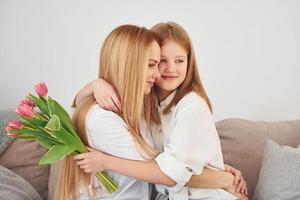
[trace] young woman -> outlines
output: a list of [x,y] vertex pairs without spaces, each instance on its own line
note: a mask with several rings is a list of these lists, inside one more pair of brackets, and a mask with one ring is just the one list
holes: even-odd
[[[144,95],[150,93],[152,87],[155,80],[159,75],[158,68],[158,64],[160,60],[160,49],[158,37],[154,32],[140,27],[129,25],[123,25],[112,31],[105,40],[102,47],[100,56],[99,77],[105,80],[113,86],[118,94],[121,101],[122,112],[116,113],[105,110],[95,105],[95,101],[93,97],[88,97],[84,101],[76,110],[73,117],[74,123],[84,143],[94,148],[112,155],[124,158],[138,160],[144,160],[147,158],[154,158],[157,153],[148,142],[146,143],[147,138],[142,135],[144,131],[140,131],[140,120],[143,110],[143,105]],[[90,199],[88,187],[92,177],[80,170],[72,158],[69,156],[64,159],[55,199],[59,200]],[[95,192],[93,199],[117,199],[148,200],[150,197],[149,184],[135,179],[112,172],[107,172],[119,185],[119,191],[111,195],[103,191],[93,176]],[[161,177],[162,183],[173,184],[173,181],[168,178]]]
[[[163,151],[155,158],[155,162],[151,161],[146,162],[132,161],[110,156],[97,151],[92,150],[88,153],[76,156],[74,160],[80,160],[76,163],[87,173],[105,170],[110,170],[142,180],[157,183],[157,180],[151,179],[150,175],[157,167],[177,184],[171,187],[157,184],[156,187],[161,194],[167,195],[169,199],[228,199],[245,198],[246,186],[245,181],[241,178],[236,192],[233,186],[226,189],[236,196],[234,196],[217,186],[214,182],[217,178],[213,178],[209,181],[203,181],[212,183],[201,187],[212,188],[216,189],[195,188],[200,186],[199,182],[193,180],[200,176],[193,176],[201,173],[205,167],[214,169],[216,174],[220,170],[224,170],[223,158],[220,143],[211,114],[211,107],[210,102],[202,85],[197,68],[194,52],[189,38],[187,34],[181,27],[174,23],[168,23],[155,25],[152,30],[159,34],[161,38],[161,60],[159,65],[159,69],[161,76],[155,82],[156,86],[155,89],[158,100],[158,104],[146,102],[145,108],[151,107],[150,112],[144,114],[149,116],[150,122],[150,128],[155,146]],[[99,98],[98,103],[103,107],[113,110],[124,109],[119,105],[117,95],[112,95],[104,95],[104,98]],[[82,89],[77,97],[77,103],[87,94],[91,94],[94,86],[90,84],[86,88]],[[210,178],[214,176],[212,171]]]

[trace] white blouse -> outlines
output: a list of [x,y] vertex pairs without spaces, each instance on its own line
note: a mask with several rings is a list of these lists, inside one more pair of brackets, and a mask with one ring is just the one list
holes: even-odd
[[[123,158],[135,160],[144,160],[140,153],[134,140],[130,134],[126,124],[123,119],[113,112],[102,109],[98,105],[94,105],[90,110],[87,116],[86,121],[87,133],[89,141],[90,146],[96,149],[106,153],[112,155]],[[110,194],[100,187],[98,181],[96,181],[96,177],[93,177],[93,185],[96,189],[96,195],[95,199],[108,200],[116,199],[119,200],[149,200],[150,196],[149,184],[143,181],[141,181],[116,173],[111,171],[107,171],[110,177],[114,179],[119,185],[118,191],[112,194]],[[79,198],[81,200],[89,199],[87,193],[82,189]],[[142,123],[141,128],[145,128]],[[149,142],[148,137],[145,141]]]
[[152,131],[156,131],[161,132],[161,138],[154,139],[156,148],[163,148],[163,152],[156,157],[156,161],[163,172],[177,183],[175,186],[171,187],[155,184],[159,193],[169,194],[169,200],[205,199],[219,199],[225,200],[239,199],[222,189],[189,188],[184,186],[189,180],[192,175],[200,175],[205,166],[217,170],[224,170],[224,165],[220,142],[218,134],[216,130],[214,121],[206,101],[194,92],[192,92],[183,97],[171,110],[170,114],[162,114],[163,111],[175,96],[176,90],[162,102],[158,108],[161,120],[161,127],[157,126],[153,127]]

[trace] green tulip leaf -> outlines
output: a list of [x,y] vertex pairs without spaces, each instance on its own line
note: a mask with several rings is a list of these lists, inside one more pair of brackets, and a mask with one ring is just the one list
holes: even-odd
[[56,115],[52,115],[45,128],[46,129],[50,131],[59,131],[61,127],[61,125],[59,117]]
[[60,140],[65,144],[68,145],[72,145],[76,147],[76,150],[80,152],[81,153],[87,152],[87,151],[84,144],[83,144],[81,140],[76,137],[65,129],[63,128],[65,127],[60,127],[62,128],[58,131],[55,131],[53,132],[54,136],[58,138]]
[[75,149],[76,148],[70,145],[56,144],[58,145],[55,145],[43,156],[39,162],[40,165],[50,164],[63,159],[66,156],[72,153]]
[[51,149],[52,148],[54,144],[46,140],[40,139],[36,139],[37,142],[41,145],[47,149]]
[[69,115],[65,109],[57,102],[49,96],[48,99],[48,104],[49,110],[50,110],[52,115],[57,115],[59,118],[61,122],[62,126],[64,126],[66,130],[67,130],[73,133],[74,131],[74,127],[71,119]]
[[13,133],[18,135],[29,136],[43,140],[45,140],[49,143],[54,144],[52,145],[62,143],[60,142],[62,141],[57,138],[52,136],[48,133],[44,131],[40,130],[36,130],[23,128],[24,129],[15,130],[11,130],[8,132]]
[[37,107],[45,114],[48,116],[50,116],[50,112],[46,102],[31,94],[30,95],[29,93],[28,98],[32,100]]

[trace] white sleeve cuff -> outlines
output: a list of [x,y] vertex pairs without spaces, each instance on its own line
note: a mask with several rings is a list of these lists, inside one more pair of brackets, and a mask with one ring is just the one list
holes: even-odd
[[193,171],[175,158],[170,154],[168,152],[164,152],[160,154],[155,158],[155,159],[158,165],[162,171],[164,173],[178,184],[174,185],[176,186],[168,187],[168,189],[173,191],[175,192],[180,190],[190,179],[193,174]]

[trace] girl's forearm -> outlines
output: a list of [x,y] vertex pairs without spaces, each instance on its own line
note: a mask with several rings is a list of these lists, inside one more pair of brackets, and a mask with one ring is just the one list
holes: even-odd
[[234,176],[231,174],[227,172],[214,170],[212,169],[204,168],[202,173],[199,175],[193,175],[189,181],[186,185],[186,186],[196,188],[203,188],[216,189],[227,188],[233,185],[234,181]]
[[95,80],[91,82],[86,85],[82,88],[80,90],[76,95],[73,101],[73,107],[76,107],[82,103],[84,99],[93,94],[93,84]]
[[129,177],[140,180],[156,184],[161,184],[169,186],[173,186],[177,183],[174,181],[162,172],[157,164],[155,160],[143,161],[129,160],[117,157],[112,156],[108,156],[108,159],[106,163],[106,169],[110,170]]
[[[106,169],[119,173],[126,176],[152,183],[157,184],[161,184],[169,186],[173,186],[177,183],[174,181],[161,171],[155,160],[144,161],[140,161],[130,160],[112,156],[107,156]],[[213,170],[213,169],[204,168],[202,173],[199,175],[193,175],[190,180],[185,186],[197,188],[203,188],[216,189],[227,188],[233,185],[234,181],[234,177],[232,174],[222,171]]]

